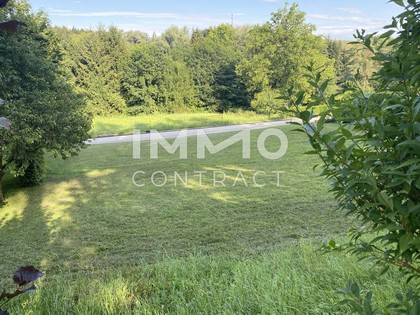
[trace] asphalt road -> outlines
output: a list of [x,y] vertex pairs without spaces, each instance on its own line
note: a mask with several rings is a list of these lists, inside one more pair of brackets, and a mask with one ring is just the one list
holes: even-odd
[[[293,120],[288,120],[274,121],[258,123],[253,123],[238,125],[232,125],[216,127],[212,127],[193,129],[187,129],[186,136],[196,136],[198,130],[204,131],[207,135],[211,134],[215,134],[239,131],[246,130],[253,130],[264,129],[273,127],[277,127],[286,125]],[[96,145],[97,144],[104,144],[125,143],[133,141],[133,135],[122,135],[120,136],[99,137],[97,138],[88,140],[88,144]],[[160,136],[167,139],[176,138],[180,134],[181,130],[174,131],[163,131],[159,132]],[[145,141],[152,139],[154,137],[153,133],[140,133],[140,140]]]

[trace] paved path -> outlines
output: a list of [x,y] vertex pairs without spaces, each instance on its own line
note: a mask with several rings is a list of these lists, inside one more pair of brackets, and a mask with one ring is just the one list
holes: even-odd
[[[253,123],[238,125],[232,125],[216,127],[210,127],[194,129],[187,129],[187,136],[197,136],[197,130],[203,130],[207,134],[214,134],[247,130],[255,130],[283,126],[288,124],[292,120],[288,120],[274,121],[258,123]],[[89,144],[105,144],[122,143],[133,142],[133,135],[123,135],[119,136],[99,137],[88,141]],[[175,131],[165,131],[159,132],[159,135],[167,139],[175,138],[180,134],[180,130]],[[153,134],[145,133],[140,134],[140,140],[145,141],[150,140],[153,136]]]

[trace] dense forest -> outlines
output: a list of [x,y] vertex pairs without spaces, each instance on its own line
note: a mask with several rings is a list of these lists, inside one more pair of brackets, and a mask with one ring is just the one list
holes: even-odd
[[136,31],[124,32],[114,27],[99,27],[95,30],[52,28],[64,67],[68,72],[68,80],[80,94],[85,96],[89,112],[95,115],[106,115],[120,113],[132,115],[167,112],[212,111],[222,112],[245,109],[267,114],[277,113],[284,103],[280,98],[290,89],[312,89],[305,77],[307,64],[313,63],[317,67],[324,69],[323,76],[336,82],[336,90],[352,81],[355,75],[365,89],[370,87],[370,79],[375,69],[375,64],[367,57],[368,51],[350,43],[314,35],[315,26],[307,23],[303,12],[295,4],[278,10],[266,24],[235,27],[225,24],[203,30],[171,27],[159,36]]

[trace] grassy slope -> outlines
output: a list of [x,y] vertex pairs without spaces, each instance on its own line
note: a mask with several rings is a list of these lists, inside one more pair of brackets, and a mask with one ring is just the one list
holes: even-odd
[[[132,144],[103,145],[91,147],[71,161],[48,160],[48,179],[44,185],[22,190],[11,187],[7,191],[8,205],[0,213],[0,249],[3,254],[0,260],[0,274],[3,284],[15,267],[31,263],[47,273],[43,290],[34,295],[31,307],[40,307],[34,314],[63,312],[80,314],[125,313],[135,309],[157,313],[165,311],[194,314],[206,310],[210,313],[264,312],[268,313],[315,314],[311,309],[316,306],[321,314],[325,314],[329,306],[321,297],[326,294],[326,299],[333,299],[333,290],[344,285],[348,277],[361,277],[367,270],[357,267],[352,259],[321,256],[310,245],[296,250],[296,245],[311,240],[317,242],[328,235],[342,235],[352,223],[333,210],[335,204],[327,191],[327,185],[311,170],[316,158],[301,154],[307,150],[304,137],[296,133],[288,133],[290,145],[287,155],[279,161],[270,161],[259,158],[254,148],[251,160],[242,160],[239,147],[232,147],[203,161],[195,159],[184,160],[165,154],[158,160],[143,159],[136,161],[131,158]],[[226,170],[231,178],[227,187],[212,187],[211,176],[205,177],[204,185],[200,187],[196,177],[191,176],[189,187],[175,187],[169,184],[161,188],[154,187],[149,183],[143,188],[135,187],[131,182],[132,173],[140,170],[149,175],[156,171],[164,171],[170,176],[176,171]],[[255,171],[285,171],[278,188],[273,177],[264,189],[239,185],[232,187],[233,179],[237,174],[235,170],[242,170],[250,182]],[[212,137],[216,143],[227,137],[225,134]],[[277,142],[269,138],[268,145],[274,149]],[[143,146],[143,156],[147,156],[147,147]],[[255,140],[259,132],[253,132]]]
[[104,117],[96,117],[94,120],[92,133],[94,136],[103,135],[110,135],[131,134],[135,128],[144,131],[152,129],[161,130],[169,130],[200,127],[211,126],[218,126],[232,124],[239,124],[266,121],[276,118],[274,116],[270,118],[266,115],[258,115],[252,112],[240,112],[238,113],[228,113],[224,114],[210,113],[197,113],[175,114],[162,114],[150,115],[128,116]]

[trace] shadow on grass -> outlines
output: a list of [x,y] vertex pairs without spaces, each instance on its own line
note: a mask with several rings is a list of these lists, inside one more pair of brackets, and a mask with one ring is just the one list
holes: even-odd
[[[0,211],[0,249],[2,253],[0,276],[3,280],[20,265],[32,264],[44,271],[54,273],[59,270],[74,271],[142,264],[155,261],[163,256],[181,257],[196,253],[224,256],[246,256],[274,250],[297,243],[301,239],[319,240],[327,235],[343,233],[350,224],[338,214],[333,214],[334,203],[317,176],[304,170],[311,160],[299,153],[306,148],[298,148],[300,139],[290,150],[294,154],[286,158],[279,169],[287,171],[280,187],[272,184],[264,188],[246,187],[240,181],[237,186],[232,186],[232,182],[241,170],[250,181],[254,172],[260,170],[279,170],[278,163],[257,160],[243,161],[239,150],[235,147],[203,161],[196,160],[180,160],[166,154],[156,161],[148,160],[134,161],[131,156],[131,144],[91,147],[73,160],[65,162],[50,162],[50,177],[43,185],[25,189],[11,188],[8,192],[9,205]],[[196,170],[213,170],[224,171],[229,175],[226,187],[211,184],[211,177],[202,187],[198,183],[198,179],[190,174]],[[168,184],[160,188],[152,185],[148,179],[156,171],[165,172],[170,177]],[[180,173],[189,172],[192,179],[188,186],[174,186],[172,177],[175,171]],[[132,184],[132,174],[140,170],[145,171],[145,186],[141,188]]]
[[[5,283],[11,283],[7,280],[18,266],[33,265],[47,273],[61,268],[77,270],[82,266],[89,266],[92,261],[93,252],[88,240],[83,242],[83,232],[80,228],[80,223],[83,218],[83,204],[89,201],[89,186],[99,184],[84,178],[61,180],[49,180],[43,184],[27,188],[18,188],[14,180],[9,178],[7,181],[8,187],[6,191],[7,204],[0,211],[0,247],[3,254],[0,263],[0,279]],[[101,175],[97,175],[95,179],[100,182]]]

